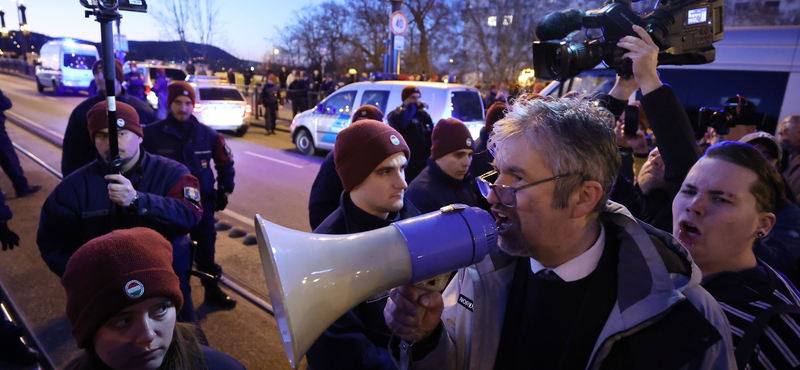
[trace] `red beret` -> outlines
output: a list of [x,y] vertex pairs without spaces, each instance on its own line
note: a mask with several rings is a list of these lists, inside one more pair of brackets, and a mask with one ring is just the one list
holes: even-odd
[[356,122],[338,133],[334,147],[334,160],[336,169],[342,181],[344,188],[348,192],[360,184],[386,159],[398,152],[404,153],[407,159],[410,158],[410,151],[403,137],[398,132],[388,125],[378,121],[366,119]]
[[453,118],[441,119],[435,126],[432,135],[431,158],[435,160],[453,152],[463,149],[470,149],[475,150],[474,141],[470,132],[466,125],[460,120]]
[[414,86],[410,85],[405,87],[404,87],[401,92],[401,101],[404,101],[413,94],[421,94],[419,89]]
[[179,311],[183,303],[179,280],[172,267],[172,246],[162,235],[148,228],[135,228],[123,230],[117,230],[89,241],[77,250],[68,261],[62,282],[67,298],[66,315],[72,327],[72,334],[79,348],[86,348],[91,345],[93,337],[102,325],[123,309],[150,298],[161,297],[170,299]]
[[366,119],[374,120],[378,121],[382,121],[384,116],[382,111],[376,107],[368,104],[360,107],[354,112],[353,117],[353,122]]
[[493,131],[493,126],[496,122],[505,117],[507,106],[504,102],[500,101],[496,101],[490,107],[487,111],[486,115],[485,124],[485,129],[489,132]]
[[[123,83],[125,80],[122,63],[119,60],[115,58],[115,77],[118,82]],[[98,59],[92,67],[93,74],[97,75],[102,72],[102,59]]]
[[[126,103],[116,101],[117,128],[121,129],[125,129],[134,133],[143,138],[143,132],[142,127],[139,122],[139,116],[135,109]],[[107,102],[101,101],[92,107],[87,114],[88,128],[90,137],[93,141],[96,133],[103,129],[108,127]]]
[[194,105],[196,101],[196,94],[194,88],[188,83],[184,81],[177,81],[171,83],[168,87],[168,94],[167,105],[168,110],[174,100],[179,96],[186,96],[190,98]]

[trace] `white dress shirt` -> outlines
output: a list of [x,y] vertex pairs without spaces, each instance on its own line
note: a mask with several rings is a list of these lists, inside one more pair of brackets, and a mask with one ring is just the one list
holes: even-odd
[[605,237],[605,230],[601,223],[601,231],[599,236],[595,243],[587,250],[578,256],[568,261],[553,269],[547,268],[533,258],[530,259],[531,271],[535,274],[542,270],[551,271],[566,282],[570,282],[579,280],[585,278],[595,270],[598,264],[604,249]]

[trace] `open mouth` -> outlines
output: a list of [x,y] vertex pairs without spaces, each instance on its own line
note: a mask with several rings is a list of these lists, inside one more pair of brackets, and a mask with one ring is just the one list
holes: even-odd
[[679,239],[683,242],[687,244],[692,245],[696,243],[700,238],[702,234],[699,229],[696,225],[690,222],[686,221],[681,221],[680,224]]
[[506,214],[497,210],[492,209],[492,213],[495,217],[496,224],[498,228],[498,234],[502,236],[505,233],[510,230],[513,224]]

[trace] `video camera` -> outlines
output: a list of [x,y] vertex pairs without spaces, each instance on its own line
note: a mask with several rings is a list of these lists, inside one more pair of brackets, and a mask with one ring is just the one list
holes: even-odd
[[86,8],[98,11],[101,15],[112,16],[118,15],[119,10],[124,11],[147,12],[147,5],[145,0],[80,0],[80,3]]
[[727,100],[723,107],[703,107],[699,109],[698,127],[698,131],[701,135],[706,132],[708,127],[712,127],[718,135],[725,135],[729,134],[731,128],[737,125],[754,125],[759,130],[763,130],[766,123],[767,115],[764,113],[758,113],[756,105],[744,97],[737,95]]
[[[564,80],[591,69],[602,62],[609,68],[615,68],[622,77],[632,76],[631,63],[621,58],[628,51],[615,45],[624,36],[639,36],[631,29],[634,24],[646,29],[660,50],[658,61],[660,65],[704,64],[715,60],[715,49],[712,43],[722,40],[724,35],[723,22],[723,0],[661,0],[653,11],[640,18],[630,4],[641,0],[611,0],[603,8],[584,12],[574,9],[556,12],[547,15],[537,25],[535,33],[540,40],[533,43],[533,58],[535,75],[540,78]],[[587,40],[581,43],[570,44],[561,40],[582,28],[587,29]],[[591,29],[600,29],[603,33],[594,39],[588,34]]]

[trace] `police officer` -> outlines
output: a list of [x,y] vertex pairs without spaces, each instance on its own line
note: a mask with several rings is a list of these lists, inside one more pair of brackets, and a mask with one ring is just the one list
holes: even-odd
[[[362,120],[353,124],[339,133],[335,142],[334,153],[335,166],[345,190],[342,194],[340,206],[313,232],[323,234],[347,234],[368,231],[387,226],[394,222],[419,215],[419,211],[404,199],[404,192],[407,187],[403,171],[410,153],[408,147],[398,132],[382,122],[371,120]],[[364,301],[330,326],[312,346],[307,354],[308,366],[316,370],[329,369],[394,369],[387,347],[391,334],[384,321],[382,312],[388,296],[388,291]]]
[[[3,319],[0,322],[0,361],[5,361],[25,366],[35,365],[39,357],[39,352],[27,346],[20,340],[22,333],[22,328],[14,325],[11,321]],[[14,246],[19,246],[19,236],[13,231],[9,229],[7,223],[12,218],[12,213],[9,207],[5,203],[5,197],[0,189],[0,241],[3,251],[11,249],[13,250]],[[0,296],[0,303],[2,303],[2,296]]]
[[127,84],[127,91],[130,95],[139,99],[146,102],[145,90],[144,85],[144,76],[138,70],[137,64],[130,63],[130,72],[125,75],[125,79]]
[[[339,207],[340,203],[340,197],[344,189],[342,182],[336,170],[334,159],[334,151],[330,151],[320,166],[318,173],[313,183],[309,199],[309,204],[308,208],[310,225],[312,230],[317,228],[325,219]],[[368,119],[378,121],[383,121],[383,114],[380,109],[372,105],[364,105],[356,110],[352,117],[353,123],[362,120]]]
[[116,102],[119,146],[119,154],[122,161],[121,174],[110,174],[111,168],[108,163],[110,153],[108,137],[107,104],[103,101],[95,105],[87,114],[89,136],[100,156],[94,161],[64,178],[48,197],[42,208],[37,238],[37,243],[43,259],[51,270],[61,278],[64,274],[69,257],[81,246],[92,239],[118,229],[138,227],[148,227],[164,235],[173,244],[173,267],[180,280],[185,303],[179,315],[179,321],[196,322],[189,284],[186,274],[190,267],[189,238],[185,235],[197,225],[203,214],[198,181],[184,165],[164,157],[149,154],[140,148],[144,134],[134,107],[121,102]]
[[[234,188],[234,169],[233,156],[222,135],[202,124],[192,114],[196,97],[194,88],[186,82],[178,81],[168,85],[168,99],[169,117],[145,128],[144,148],[148,152],[164,156],[186,165],[194,176],[200,181],[200,193],[205,212],[199,224],[190,234],[191,238],[197,242],[195,261],[199,270],[215,276],[215,280],[205,281],[205,302],[227,308],[234,308],[237,301],[221,290],[218,283],[222,271],[221,267],[214,263],[216,235],[214,224],[214,211],[224,210],[228,202],[228,197]],[[215,182],[212,161],[217,172],[217,190],[214,189]]]
[[3,112],[11,108],[12,104],[11,100],[3,94],[2,90],[0,90],[0,166],[10,179],[12,181],[17,197],[22,197],[36,192],[41,189],[41,185],[29,185],[14,148],[5,128],[5,115]]
[[431,153],[427,166],[409,185],[406,197],[423,213],[433,212],[447,205],[458,203],[475,206],[477,202],[476,197],[472,189],[474,178],[469,171],[475,146],[469,130],[463,122],[454,118],[439,120],[433,131]]
[[403,136],[414,156],[410,158],[408,166],[405,172],[406,180],[409,184],[427,165],[427,159],[430,155],[431,139],[433,124],[431,117],[425,110],[425,104],[420,100],[421,96],[420,90],[414,86],[407,86],[401,90],[401,98],[404,104],[388,114],[387,119],[388,123]]
[[[86,99],[73,110],[69,118],[62,145],[61,173],[64,177],[95,160],[97,156],[97,151],[87,128],[87,112],[99,102],[106,100],[105,87],[105,82],[102,70],[102,60],[98,60],[92,67],[94,78],[101,93]],[[146,125],[157,120],[155,113],[148,104],[141,100],[133,98],[121,85],[124,80],[124,76],[122,66],[119,60],[115,60],[115,88],[117,101],[128,104],[136,110],[141,125]]]

